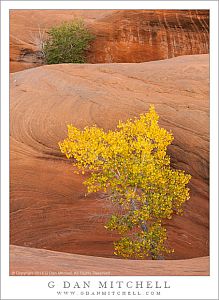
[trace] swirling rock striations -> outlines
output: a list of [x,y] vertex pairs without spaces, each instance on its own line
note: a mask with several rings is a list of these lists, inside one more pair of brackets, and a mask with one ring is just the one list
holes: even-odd
[[92,44],[88,54],[88,62],[92,63],[131,62],[141,62],[164,59],[182,55],[201,54],[205,54],[209,52],[209,10],[98,10],[89,11],[83,10],[47,10],[46,12],[42,10],[12,10],[10,14],[10,60],[11,72],[13,72],[40,65],[42,61],[40,54],[40,37],[44,31],[48,30],[52,26],[77,18],[82,17],[92,32],[96,35],[96,39]]
[[196,55],[179,57],[167,60],[135,64],[55,65],[39,67],[11,74],[10,125],[11,134],[10,155],[10,175],[11,181],[10,196],[11,244],[88,255],[113,257],[113,242],[118,236],[105,230],[103,224],[105,201],[102,194],[93,194],[85,197],[85,188],[82,183],[86,176],[73,174],[71,163],[59,151],[58,142],[66,137],[66,124],[71,123],[81,128],[87,125],[96,124],[106,129],[115,128],[118,121],[136,116],[147,111],[152,102],[160,116],[160,125],[172,131],[175,139],[169,149],[173,167],[183,169],[191,174],[191,199],[185,204],[185,215],[175,217],[166,224],[168,230],[169,246],[174,248],[175,252],[169,259],[180,259],[207,256],[209,252],[208,237],[209,233],[208,222],[209,136],[209,74],[208,55]]

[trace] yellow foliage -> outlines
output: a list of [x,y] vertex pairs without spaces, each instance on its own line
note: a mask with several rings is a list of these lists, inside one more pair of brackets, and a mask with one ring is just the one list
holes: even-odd
[[130,257],[143,258],[150,255],[154,259],[158,258],[159,256],[172,251],[167,249],[164,244],[167,238],[165,229],[162,225],[162,219],[171,219],[174,214],[182,214],[182,206],[185,201],[189,199],[189,190],[186,186],[191,179],[190,175],[181,170],[175,170],[170,167],[170,158],[166,152],[168,147],[173,140],[172,134],[163,128],[160,128],[158,124],[159,117],[156,112],[154,106],[150,106],[149,112],[141,115],[133,120],[129,119],[125,122],[120,121],[115,131],[110,130],[106,132],[97,126],[85,127],[84,130],[80,130],[72,125],[68,125],[68,136],[64,141],[59,143],[60,150],[68,159],[73,158],[73,164],[83,175],[85,171],[91,171],[89,177],[84,183],[87,187],[88,193],[100,191],[107,192],[116,203],[125,208],[124,215],[112,215],[105,227],[109,230],[116,230],[121,234],[129,235],[120,239],[115,245],[115,254],[128,258]]

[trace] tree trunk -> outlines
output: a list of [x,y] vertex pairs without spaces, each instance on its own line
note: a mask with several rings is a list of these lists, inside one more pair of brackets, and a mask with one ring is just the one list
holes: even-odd
[[[139,223],[141,227],[142,231],[147,232],[148,232],[148,229],[146,223],[147,222],[141,221]],[[134,199],[131,199],[131,205],[133,210],[137,210],[137,207],[136,207]]]
[[[147,233],[148,231],[148,229],[145,221],[140,221],[139,223],[142,230],[142,231]],[[134,199],[130,199],[132,200],[130,202],[133,210],[137,210],[137,209]],[[158,260],[164,260],[164,257],[162,256],[157,256],[156,260],[157,259]],[[152,254],[151,253],[152,257],[152,260],[156,259],[154,258]]]

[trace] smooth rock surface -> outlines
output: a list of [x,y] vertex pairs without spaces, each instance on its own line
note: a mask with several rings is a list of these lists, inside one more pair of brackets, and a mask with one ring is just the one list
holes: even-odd
[[175,252],[169,259],[180,259],[209,256],[209,233],[208,193],[209,165],[209,55],[196,55],[179,57],[167,60],[134,64],[58,65],[44,66],[11,74],[10,103],[10,199],[11,243],[17,245],[87,255],[113,257],[113,242],[118,236],[105,230],[103,219],[94,215],[105,215],[105,201],[102,194],[93,194],[85,197],[85,189],[82,183],[85,177],[73,174],[71,163],[59,152],[58,143],[66,137],[66,124],[71,123],[81,128],[94,123],[106,129],[114,128],[119,121],[136,116],[147,111],[150,103],[154,104],[160,118],[160,125],[172,131],[175,139],[169,150],[173,167],[183,169],[191,174],[191,199],[186,203],[184,216],[177,216],[167,223],[169,246],[174,248]]
[[129,260],[119,259],[104,258],[65,253],[17,246],[11,245],[10,248],[10,275],[15,276],[111,276],[121,275],[128,276],[176,276],[205,276],[209,275],[209,257],[203,257],[184,260],[150,261]]

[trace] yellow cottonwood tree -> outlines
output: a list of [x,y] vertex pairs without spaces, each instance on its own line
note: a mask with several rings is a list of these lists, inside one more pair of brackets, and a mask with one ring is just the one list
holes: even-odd
[[174,214],[179,214],[183,213],[182,204],[189,199],[189,189],[187,185],[191,177],[183,171],[172,169],[170,165],[170,158],[166,153],[167,147],[173,140],[173,135],[163,128],[159,128],[158,121],[159,117],[156,112],[154,106],[150,106],[149,112],[134,119],[129,119],[125,122],[120,121],[115,131],[111,130],[106,132],[101,128],[95,126],[87,127],[82,130],[68,124],[68,136],[64,141],[59,143],[61,152],[65,154],[68,159],[72,158],[74,166],[83,174],[88,170],[90,175],[84,183],[87,187],[88,193],[103,191],[108,194],[112,202],[122,208],[116,213],[112,214],[105,227],[109,230],[115,230],[121,235],[121,239],[114,243],[115,254],[127,258],[135,258],[142,259],[149,255],[152,259],[158,259],[173,251],[164,246],[167,238],[166,231],[162,223],[165,219],[171,219]]

